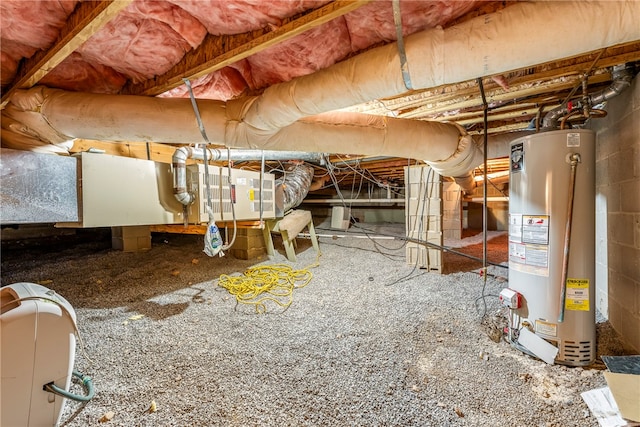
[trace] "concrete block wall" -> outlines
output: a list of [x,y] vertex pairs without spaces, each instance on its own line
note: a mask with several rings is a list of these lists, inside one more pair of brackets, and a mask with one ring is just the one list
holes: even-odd
[[597,133],[596,142],[596,306],[609,320],[614,329],[621,334],[628,343],[640,352],[640,78],[636,77],[633,81],[631,87],[616,97],[608,101],[606,108],[608,114],[606,118],[592,120],[591,127]]

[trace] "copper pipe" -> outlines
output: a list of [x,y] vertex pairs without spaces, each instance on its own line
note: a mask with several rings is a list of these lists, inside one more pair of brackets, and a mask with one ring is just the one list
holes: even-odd
[[568,273],[569,256],[572,222],[576,175],[577,165],[581,161],[579,153],[572,153],[569,157],[571,168],[568,205],[567,210],[567,218],[565,227],[564,248],[563,263],[560,298],[560,311],[558,321],[561,324],[564,320],[565,305],[566,295],[566,284]]

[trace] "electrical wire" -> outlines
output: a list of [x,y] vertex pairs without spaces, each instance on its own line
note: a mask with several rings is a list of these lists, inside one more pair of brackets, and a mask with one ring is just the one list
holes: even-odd
[[[202,137],[206,143],[203,151],[204,155],[205,183],[207,198],[207,211],[211,221],[213,221],[213,212],[211,200],[211,190],[209,180],[207,154],[207,145],[211,144],[208,138],[191,85],[189,79],[183,78],[183,81],[187,87],[198,126]],[[225,238],[227,238],[227,243],[220,248],[222,252],[232,247],[235,241],[237,233],[237,223],[235,209],[235,204],[233,198],[231,174],[231,157],[230,148],[227,146],[227,152],[228,182],[231,208],[232,212],[234,231],[232,241],[228,243],[228,233],[225,233]]]
[[[404,237],[382,233],[377,234],[389,236],[404,241],[400,248],[390,248],[382,245],[369,235],[371,231],[357,224],[355,218],[351,217],[353,227],[361,230],[364,235],[372,241],[378,253],[386,257],[394,256],[382,251],[380,248],[390,251],[399,250],[405,247],[408,242],[418,243],[448,252],[474,260],[487,263],[498,267],[507,268],[506,266],[496,263],[486,261],[486,259],[472,256],[452,249],[448,247],[419,239],[412,238],[405,236]],[[326,159],[327,169],[327,173],[336,192],[344,207],[348,209],[346,201],[338,185],[338,181],[335,172],[336,167]],[[408,274],[385,286],[390,286],[409,279],[413,274],[417,268],[419,258],[417,258],[412,271]],[[422,218],[424,215],[424,210],[427,204],[423,200],[422,209]],[[405,191],[410,191],[410,186],[405,186]],[[429,174],[434,173],[430,167]],[[433,192],[433,186],[429,189]],[[427,197],[426,191],[423,197]],[[424,224],[420,224],[421,228]],[[349,230],[347,234],[351,233]]]
[[[422,197],[422,205],[420,215],[416,215],[416,221],[419,221],[418,230],[417,232],[418,236],[422,236],[424,231],[423,229],[425,224],[424,217],[425,219],[425,211],[430,212],[432,196],[433,196],[434,186],[432,181],[434,172],[432,168],[429,167],[426,179],[420,179],[419,185],[420,185],[418,192]],[[412,270],[406,275],[384,286],[390,286],[398,284],[411,279],[413,275],[418,268],[420,258],[419,253],[416,257]],[[409,226],[409,230],[415,230],[415,223]],[[429,221],[429,215],[427,215],[427,233],[429,229],[428,223]],[[424,173],[424,168],[420,168],[421,178]],[[423,190],[422,185],[426,183],[427,189]],[[426,271],[418,275],[417,277],[426,273]],[[410,212],[408,206],[406,212]],[[429,252],[427,249],[427,257]]]
[[[336,193],[341,201],[343,206],[350,211],[350,207],[348,207],[345,199],[340,189],[334,172],[334,168],[332,164],[327,159],[326,164],[328,165],[327,172],[335,188]],[[354,217],[350,215],[350,221],[354,226],[356,228],[363,230],[363,234],[369,238],[377,249],[381,247],[387,250],[397,250],[400,248],[388,248],[371,238],[367,231],[369,231],[358,225]],[[400,247],[404,247],[405,243]],[[382,254],[382,250],[378,252]]]
[[225,232],[225,238],[227,238],[227,244],[223,245],[221,249],[223,250],[227,250],[232,247],[235,242],[237,235],[237,222],[235,210],[235,204],[233,198],[232,184],[231,171],[231,158],[230,149],[231,148],[227,147],[227,156],[228,160],[227,164],[228,174],[228,178],[227,176],[229,191],[230,201],[232,213],[233,223],[233,235],[232,239],[230,243],[228,241],[228,234],[229,233]]
[[482,78],[478,78],[477,80],[483,105],[483,122],[484,130],[483,135],[484,137],[483,152],[483,231],[482,265],[483,276],[483,285],[481,293],[481,298],[484,305],[484,311],[482,317],[483,318],[487,315],[487,305],[485,296],[485,292],[487,284],[487,247],[488,213],[487,199],[488,193],[487,161],[488,141],[488,106],[485,94]]
[[398,261],[406,258],[406,255],[399,255],[389,254],[383,253],[378,250],[373,250],[365,248],[358,247],[356,246],[342,245],[335,243],[323,241],[323,244],[326,244],[344,248],[353,249],[369,252],[376,253],[381,255],[389,259],[394,261]]
[[[339,155],[335,155],[347,168],[340,168],[332,164],[334,172],[336,170],[342,171],[345,170],[349,170],[360,176],[362,178],[380,187],[388,187],[393,188],[401,190],[405,187],[402,186],[393,186],[378,179],[367,169],[362,169],[360,166],[360,159],[357,160],[357,169],[346,163],[349,160],[344,159]],[[402,194],[398,191],[392,190],[395,194],[399,195]]]
[[218,286],[222,287],[235,297],[237,304],[253,305],[257,314],[267,313],[267,303],[272,302],[286,310],[292,303],[294,289],[299,289],[309,284],[313,276],[309,269],[318,267],[319,253],[315,263],[297,271],[285,264],[277,264],[253,267],[248,269],[240,276],[232,276],[224,274],[219,277]]

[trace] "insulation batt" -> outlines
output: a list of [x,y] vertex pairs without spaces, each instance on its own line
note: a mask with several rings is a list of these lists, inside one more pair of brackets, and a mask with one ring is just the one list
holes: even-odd
[[96,63],[92,64],[84,60],[81,54],[74,52],[61,63],[50,73],[45,76],[40,82],[42,85],[53,86],[63,89],[98,93],[117,94],[126,82],[126,78],[121,74],[109,67]]
[[[195,98],[208,98],[208,94],[215,93],[218,100],[226,101],[237,97],[247,89],[248,85],[239,71],[234,67],[226,67],[222,69],[191,81]],[[189,95],[186,85],[182,85],[160,95],[160,97],[169,97],[174,98],[179,97],[188,99]]]
[[253,81],[255,85],[254,90],[265,87],[301,76],[309,74],[332,65],[351,53],[348,43],[336,43],[337,40],[349,40],[350,35],[342,19],[337,19],[319,27],[314,28],[287,41],[260,52],[248,58]]
[[25,45],[38,49],[45,49],[57,38],[59,30],[64,26],[67,17],[75,8],[77,0],[61,0],[57,1],[35,0],[31,1],[17,0],[3,0],[0,4],[0,35],[3,43],[8,40],[20,42]]
[[2,52],[0,66],[1,81],[3,86],[11,82],[17,70],[19,62],[22,58],[29,58],[39,49],[47,49],[56,39],[60,29],[64,26],[67,16],[74,10],[78,0],[45,1],[41,0],[28,1],[20,0],[1,0],[0,5],[0,48]]
[[265,27],[270,25],[279,26],[283,18],[289,17],[306,10],[319,7],[331,0],[273,0],[269,1],[259,0],[169,0],[169,2],[175,4],[198,18],[211,34],[215,35],[228,34],[238,34]]
[[[380,42],[388,42],[396,40],[396,30],[393,15],[392,3],[388,1],[382,2],[375,1],[344,16],[350,35],[351,47],[354,52],[358,51]],[[414,32],[445,25],[452,20],[463,15],[477,6],[479,1],[400,1],[402,20],[403,35],[406,36]]]
[[[225,100],[230,99],[224,89],[236,87],[238,96],[245,89],[256,90],[301,76],[307,75],[336,63],[353,53],[377,43],[393,41],[396,37],[391,1],[382,0],[373,2],[343,16],[270,48],[255,54],[247,59],[248,66],[239,69],[248,87],[242,89],[231,84],[226,87],[220,84],[197,89],[199,84],[193,84],[194,92],[204,98]],[[445,24],[474,8],[480,1],[450,2],[401,1],[401,9],[404,32],[409,34],[419,30]],[[208,2],[194,1],[187,6],[184,2],[175,2],[198,16]],[[232,9],[235,3],[244,3],[229,1],[224,6],[215,2],[215,10],[221,13],[224,8]],[[265,8],[264,3],[256,2],[255,7],[243,10],[243,14],[254,13],[258,7]],[[261,15],[261,26],[276,21],[269,21],[265,15]],[[246,32],[249,28],[238,25],[233,29],[227,27],[227,33],[242,28]],[[304,2],[317,8],[326,2]],[[279,6],[294,4],[298,2],[272,2]],[[213,34],[212,28],[213,24],[202,21]],[[248,17],[239,18],[245,25],[249,24]],[[269,11],[270,16],[274,16],[276,11]],[[210,16],[200,19],[211,20]],[[180,90],[186,94],[186,87]],[[220,23],[221,29],[225,23]]]
[[[136,83],[164,73],[181,60],[185,53],[195,46],[199,45],[206,34],[206,30],[195,18],[173,5],[163,2],[150,2],[140,3],[134,2],[107,24],[82,46],[79,50],[87,60],[108,66],[127,76]],[[184,33],[176,32],[181,29]]]
[[[99,93],[115,93],[121,86],[119,82],[122,77],[138,82],[163,74],[183,58],[186,52],[199,46],[207,33],[214,35],[243,33],[262,28],[277,28],[283,19],[327,4],[330,0],[281,0],[268,2],[261,0],[172,0],[168,1],[135,1],[83,45],[78,51],[82,57],[69,59],[53,70],[44,82],[51,87]],[[390,0],[380,0],[311,30],[229,67],[192,82],[195,94],[201,98],[228,100],[249,91],[260,90],[267,86],[312,73],[340,61],[354,52],[383,41],[387,42],[396,39]],[[2,85],[8,85],[15,75],[19,61],[34,54],[37,49],[46,49],[53,44],[61,27],[76,5],[77,1],[41,1],[3,0],[0,4],[2,19]],[[402,0],[401,5],[404,34],[447,23],[475,7],[479,1],[430,2]],[[186,96],[186,87],[167,92],[164,96]]]
[[0,61],[1,65],[0,70],[0,83],[3,87],[11,83],[15,77],[18,65],[16,58],[12,56],[4,51],[0,51]]

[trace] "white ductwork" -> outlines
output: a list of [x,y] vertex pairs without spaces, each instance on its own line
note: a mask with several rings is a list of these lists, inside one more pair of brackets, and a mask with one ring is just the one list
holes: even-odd
[[[234,109],[242,104],[207,100],[197,100],[204,127],[211,142],[239,148],[293,151],[325,152],[343,154],[383,155],[421,159],[434,164],[453,162],[456,166],[454,172],[460,173],[459,158],[471,165],[463,175],[482,162],[482,155],[470,137],[461,135],[461,129],[453,124],[407,120],[354,113],[328,113],[305,118],[275,131],[259,131],[241,120],[243,111]],[[17,92],[2,113],[18,121],[32,125],[20,134],[54,143],[74,138],[97,139],[115,141],[139,140],[170,143],[201,143],[202,139],[190,101],[186,99],[175,99],[78,93],[38,87]],[[26,125],[3,131],[3,141],[11,141],[11,132],[22,131]]]
[[[367,52],[310,75],[270,87],[262,95],[225,102],[198,100],[203,123],[211,142],[233,147],[394,156],[423,159],[444,175],[466,177],[471,169],[481,163],[482,156],[473,141],[454,125],[369,116],[360,114],[325,113],[380,98],[397,95],[406,91],[396,44],[391,44]],[[495,13],[478,17],[446,29],[438,28],[414,34],[405,39],[406,60],[413,72],[410,76],[414,89],[429,88],[501,73],[640,39],[640,3],[630,0],[617,2],[592,2],[586,1],[517,3]],[[75,137],[117,141],[138,140],[177,143],[200,143],[202,139],[189,100],[73,93],[40,88],[16,92],[3,112],[3,140],[8,145],[19,139],[38,140],[48,143],[59,143]],[[574,25],[567,25],[567,18],[590,30],[576,35]],[[532,38],[531,31],[544,28]]]
[[[413,34],[405,39],[406,60],[412,72],[410,78],[414,89],[425,89],[502,73],[580,54],[622,43],[640,40],[640,2],[629,0],[616,2],[604,1],[562,1],[520,2],[492,14],[481,16],[446,29],[436,28]],[[362,54],[310,75],[268,88],[262,95],[248,102],[244,100],[233,101],[241,104],[243,124],[262,131],[279,129],[302,118],[404,93],[406,89],[396,44],[390,44]],[[579,22],[582,27],[590,29],[577,35],[568,21]]]

